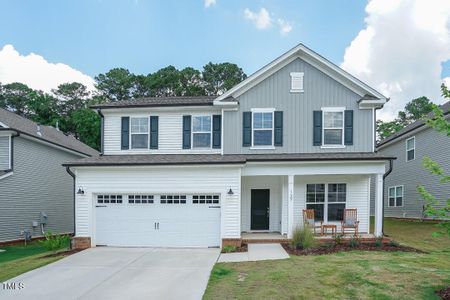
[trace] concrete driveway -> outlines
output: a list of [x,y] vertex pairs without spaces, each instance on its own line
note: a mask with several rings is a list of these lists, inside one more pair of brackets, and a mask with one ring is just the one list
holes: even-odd
[[94,299],[98,300],[107,299],[201,299],[207,284],[211,270],[218,258],[220,249],[174,249],[152,248],[117,248],[103,247],[89,249],[73,255],[51,264],[21,275],[8,281],[9,282],[24,283],[24,288],[19,290],[4,290],[0,285],[0,299]]

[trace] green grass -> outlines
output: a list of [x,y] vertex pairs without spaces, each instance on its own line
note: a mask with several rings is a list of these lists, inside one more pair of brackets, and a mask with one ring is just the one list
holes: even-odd
[[436,289],[450,285],[450,241],[449,237],[434,238],[430,235],[435,229],[434,224],[386,220],[385,225],[385,231],[390,237],[403,244],[415,247],[430,253],[424,254],[397,252],[373,252],[353,251],[321,256],[293,256],[288,260],[217,264],[214,268],[203,299],[438,299],[434,293]]
[[[63,257],[44,257],[54,252],[46,250],[38,241],[33,241],[26,246],[22,244],[0,247],[3,250],[7,250],[4,252],[0,252],[0,282],[7,280],[23,273],[45,265],[58,260]],[[61,250],[67,249],[69,245],[68,245]]]

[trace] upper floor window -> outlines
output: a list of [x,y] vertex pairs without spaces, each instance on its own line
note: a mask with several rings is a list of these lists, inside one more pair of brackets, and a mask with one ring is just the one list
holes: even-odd
[[403,206],[403,186],[396,186],[392,187],[389,187],[389,192],[388,196],[389,196],[388,206],[391,207],[399,207]]
[[274,129],[273,127],[274,123],[273,121],[274,117],[274,111],[267,112],[261,111],[253,111],[253,127],[252,125],[253,131],[253,146],[273,146],[273,139],[274,133],[273,135]]
[[131,138],[131,148],[134,149],[147,149],[148,147],[149,135],[149,119],[146,117],[140,117],[136,118],[131,118],[131,128],[130,132]]
[[211,116],[193,116],[192,128],[192,132],[193,148],[210,148],[211,144],[212,134],[211,135],[212,127],[212,120]]
[[323,145],[335,146],[339,146],[345,144],[343,143],[344,133],[344,109],[340,108],[322,108],[323,114]]
[[406,160],[409,161],[414,160],[415,158],[415,137],[413,137],[406,140]]
[[290,73],[291,79],[291,87],[290,91],[293,92],[303,92],[303,81],[304,73],[302,72],[292,72]]

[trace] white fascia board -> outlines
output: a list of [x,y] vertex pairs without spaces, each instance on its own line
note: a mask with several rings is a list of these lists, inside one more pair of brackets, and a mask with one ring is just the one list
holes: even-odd
[[[252,87],[277,71],[297,58],[301,58],[312,65],[358,94],[362,96],[368,93],[380,99],[378,103],[386,101],[386,97],[377,91],[353,76],[302,44],[301,43],[262,68],[234,87],[217,98],[214,102],[223,100],[229,96],[233,96],[237,97]],[[324,67],[320,66],[321,63]]]
[[360,102],[359,103],[359,108],[362,109],[363,109],[382,108],[387,102],[387,98],[386,100],[382,99],[378,100],[363,100]]
[[112,108],[108,108],[100,109],[103,114],[105,115],[122,114],[120,115],[133,113],[146,114],[160,112],[182,112],[195,110],[198,111],[215,111],[220,112],[220,109],[215,107],[212,105],[208,105],[206,106],[181,106],[159,107],[134,107]]

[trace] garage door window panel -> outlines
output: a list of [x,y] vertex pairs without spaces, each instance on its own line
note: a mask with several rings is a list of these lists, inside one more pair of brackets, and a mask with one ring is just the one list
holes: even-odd
[[186,195],[161,195],[160,198],[160,203],[163,204],[186,204]]
[[100,204],[121,204],[122,202],[122,195],[98,195],[97,198],[97,203]]
[[128,195],[128,203],[131,204],[153,204],[154,202],[154,196],[152,195]]
[[193,195],[193,204],[219,204],[219,195]]

